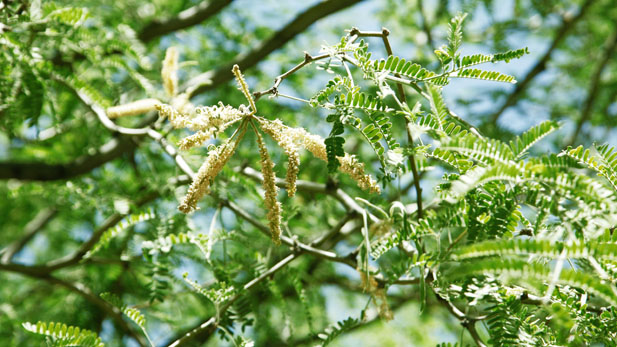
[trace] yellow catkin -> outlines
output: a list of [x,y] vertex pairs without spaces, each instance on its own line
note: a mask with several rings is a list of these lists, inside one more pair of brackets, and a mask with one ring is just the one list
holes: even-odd
[[273,138],[284,150],[288,158],[288,162],[286,179],[287,185],[287,192],[289,197],[293,197],[296,192],[296,183],[300,164],[298,138],[295,129],[284,126],[279,119],[272,121],[262,121],[261,126],[262,130]]
[[215,129],[213,128],[206,131],[199,131],[191,135],[186,137],[178,142],[178,148],[185,151],[200,145],[204,143],[210,139]]
[[190,114],[183,114],[170,105],[162,104],[156,106],[162,117],[167,117],[172,125],[176,128],[187,128],[197,132],[180,141],[178,145],[180,149],[186,150],[202,144],[208,140],[213,136],[222,132],[231,125],[242,119],[243,115],[248,111],[238,109],[218,103],[220,105],[193,108]]
[[247,111],[242,109],[237,109],[231,106],[219,102],[219,105],[200,107],[195,108],[191,117],[187,117],[184,127],[188,128],[195,131],[198,130],[205,131],[213,127],[219,127],[227,123],[239,120],[245,115]]
[[176,48],[172,46],[167,49],[165,57],[163,63],[161,73],[164,88],[169,96],[172,97],[176,95],[178,81],[177,77],[178,63],[178,52]]
[[249,103],[250,106],[253,114],[257,112],[257,111],[254,99],[252,95],[249,90],[248,85],[245,80],[244,77],[241,72],[238,65],[237,64],[233,66],[232,71],[234,73],[235,77],[240,89]]
[[160,104],[159,100],[149,98],[151,99],[144,99],[121,105],[111,107],[106,110],[107,116],[112,119],[121,117],[130,116],[141,114],[156,110],[156,106]]
[[264,203],[267,210],[267,217],[269,224],[272,239],[277,245],[280,244],[280,238],[281,230],[280,226],[281,222],[281,205],[277,200],[278,188],[275,183],[274,165],[267,151],[265,144],[261,135],[257,130],[256,132],[257,142],[259,147],[259,151],[261,159],[261,166],[263,177],[263,187],[265,191]]
[[222,169],[233,154],[243,134],[242,132],[234,142],[226,142],[209,152],[206,159],[198,171],[182,202],[179,207],[179,210],[184,213],[189,213],[197,209],[197,203],[204,196],[209,193],[209,189],[211,184],[214,179]]
[[364,164],[357,161],[354,155],[346,153],[344,157],[337,157],[340,163],[340,171],[341,171],[347,174],[358,183],[358,185],[361,189],[368,190],[372,193],[381,193],[380,188],[375,180],[369,175],[365,174],[364,168]]
[[[299,146],[303,147],[313,154],[317,158],[327,162],[327,153],[324,141],[320,136],[308,133],[304,128],[293,128],[285,126],[279,119],[274,121],[262,121],[262,128],[269,128],[271,132],[276,133],[272,137],[281,144],[279,139],[288,138],[290,142]],[[367,190],[372,193],[380,193],[380,188],[375,180],[369,175],[365,173],[364,164],[359,162],[354,156],[346,153],[344,157],[338,157],[340,164],[340,171],[349,175],[352,179],[356,181],[361,189]]]

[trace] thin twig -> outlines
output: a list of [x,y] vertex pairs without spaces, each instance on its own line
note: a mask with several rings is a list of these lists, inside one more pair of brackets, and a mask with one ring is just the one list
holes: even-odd
[[258,92],[254,92],[253,95],[256,101],[263,96],[268,94],[275,95],[273,96],[279,95],[278,89],[283,80],[304,67],[315,61],[327,58],[331,55],[327,54],[323,54],[313,57],[309,53],[305,52],[305,56],[303,61],[286,72],[280,75],[275,78],[274,83],[272,87],[266,90]]

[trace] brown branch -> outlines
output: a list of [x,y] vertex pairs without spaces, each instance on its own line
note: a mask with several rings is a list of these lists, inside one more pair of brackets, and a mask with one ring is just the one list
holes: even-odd
[[585,14],[595,0],[586,0],[582,5],[577,15],[571,18],[563,18],[561,27],[557,31],[549,49],[545,53],[536,63],[529,73],[522,79],[524,80],[518,82],[514,91],[510,93],[503,105],[490,118],[490,123],[496,125],[497,122],[502,113],[508,108],[516,104],[533,80],[542,72],[546,69],[552,54],[579,20],[584,17]]
[[134,150],[138,146],[128,137],[119,137],[111,140],[96,150],[95,154],[90,154],[79,157],[73,161],[65,163],[53,164],[42,162],[28,162],[12,161],[0,163],[0,179],[15,179],[27,181],[43,181],[64,180],[76,177],[87,173],[121,156]]
[[474,341],[478,347],[486,347],[487,345],[483,342],[478,333],[476,329],[475,324],[479,319],[473,318],[467,316],[462,312],[453,304],[448,300],[442,297],[434,289],[433,291],[435,296],[438,302],[448,309],[449,312],[460,321],[462,326],[467,330]]
[[572,147],[575,143],[584,125],[591,117],[594,105],[598,95],[601,77],[604,71],[609,64],[617,46],[617,29],[609,39],[606,44],[606,47],[600,60],[591,78],[591,81],[585,102],[581,114],[581,116],[578,120],[574,131],[568,143]]
[[210,1],[204,1],[179,13],[175,16],[163,19],[158,19],[154,20],[147,25],[139,32],[138,37],[142,42],[147,42],[170,33],[196,25],[215,15],[232,2],[234,0],[212,0]]
[[23,236],[5,248],[1,260],[2,263],[7,263],[11,262],[14,255],[18,253],[38,232],[42,230],[47,223],[56,215],[57,211],[55,208],[45,208],[37,213],[37,214],[24,228]]
[[253,95],[256,101],[264,95],[268,94],[277,95],[278,93],[278,88],[283,80],[312,62],[319,60],[324,59],[330,56],[329,54],[324,54],[313,57],[309,53],[305,52],[305,56],[303,61],[291,69],[284,73],[276,77],[274,81],[274,85],[270,88],[266,90],[258,92],[254,92]]
[[249,52],[239,55],[226,64],[214,70],[199,75],[187,82],[187,87],[183,88],[192,96],[202,93],[215,87],[232,79],[233,75],[229,73],[233,65],[237,65],[244,71],[254,66],[271,53],[280,48],[299,34],[303,32],[312,24],[322,18],[362,1],[363,0],[331,0],[320,2],[301,13],[294,19],[266,40]]

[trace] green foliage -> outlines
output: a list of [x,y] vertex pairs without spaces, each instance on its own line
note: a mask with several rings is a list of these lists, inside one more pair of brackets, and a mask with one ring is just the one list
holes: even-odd
[[188,273],[184,273],[183,277],[186,283],[190,285],[195,291],[204,296],[209,300],[216,305],[223,303],[231,299],[235,291],[235,287],[227,285],[224,281],[219,283],[220,288],[216,289],[212,288],[207,289],[202,286],[196,282],[189,279],[188,277]]
[[604,177],[611,185],[617,191],[617,152],[614,148],[606,144],[604,145],[594,147],[596,154],[594,155],[590,149],[585,149],[582,145],[574,149],[569,147],[559,155],[566,155],[576,160],[595,171],[600,176]]
[[[384,25],[397,30],[372,32],[351,28],[339,41],[314,52],[324,38],[318,33],[304,35],[300,45],[310,52],[298,66],[298,41],[282,47],[295,25],[332,7],[315,5],[279,32],[255,19],[270,10],[267,3],[210,2],[156,2],[42,1],[2,1],[0,13],[0,186],[1,197],[0,274],[0,345],[37,345],[39,337],[21,330],[18,321],[69,320],[92,331],[55,323],[23,323],[26,330],[47,336],[48,345],[102,346],[101,329],[108,345],[146,343],[117,313],[122,312],[146,334],[146,317],[170,345],[219,344],[250,346],[329,344],[349,333],[364,344],[436,344],[435,336],[461,336],[458,345],[615,345],[617,320],[617,194],[617,150],[609,144],[588,148],[588,140],[605,130],[610,138],[616,84],[605,78],[612,65],[613,2],[598,0],[580,16],[570,11],[580,4],[518,1],[508,21],[491,15],[492,2],[468,2],[462,7],[473,16],[450,14],[447,0],[423,7],[416,2],[378,1]],[[252,169],[261,159],[255,147],[242,142],[231,159],[211,148],[177,152],[178,141],[208,122],[214,133],[196,132],[208,146],[242,138],[244,132],[223,131],[225,111],[243,115],[243,129],[273,120],[272,141],[266,142],[274,170],[272,183],[285,188],[279,158],[290,158],[288,169],[302,160],[294,197],[273,197],[283,216],[267,214],[282,229],[281,246],[270,243],[268,226],[261,223],[263,201],[259,174]],[[271,88],[253,92],[260,112],[241,106],[231,111],[220,104],[239,105],[242,95],[224,83],[232,77],[228,67],[238,63],[253,88]],[[169,104],[184,117],[159,117],[150,107],[129,118],[106,119],[106,108],[144,101]],[[511,66],[512,76],[479,65],[514,62],[529,53],[528,48],[512,49],[509,43],[545,42],[547,51],[536,52],[523,64]],[[195,181],[188,190],[201,198],[201,211],[181,217],[176,209],[189,181]],[[401,323],[369,325],[378,315],[386,319],[416,307],[423,313]],[[342,163],[348,175],[363,191],[327,176],[339,169],[346,153],[355,160]],[[514,89],[487,83],[484,90],[463,79],[450,86],[452,78],[516,83],[515,75],[523,81]],[[197,28],[184,27],[182,36],[170,27],[207,12]],[[332,309],[345,317],[366,303],[359,318],[348,318],[332,325]],[[303,147],[327,162],[328,174],[321,163],[300,155]],[[462,24],[484,17],[489,8],[490,26]],[[439,334],[429,333],[434,328],[426,316],[439,317]],[[564,139],[582,146],[561,151]],[[201,107],[199,116],[193,109],[200,102],[219,106]],[[564,136],[570,127],[574,116],[576,135]],[[130,211],[115,203],[129,200]],[[245,97],[252,103],[248,87],[242,86]],[[550,120],[531,126],[536,117]],[[169,29],[162,37],[148,35]],[[264,57],[280,48],[274,59]],[[541,74],[548,65],[554,73]]]
[[146,319],[144,315],[136,308],[125,305],[119,297],[111,293],[105,292],[100,295],[103,299],[119,309],[123,314],[140,327],[140,328],[146,337],[151,346],[155,346],[151,340],[147,332],[146,327]]
[[521,49],[513,50],[502,53],[498,53],[493,55],[481,54],[475,54],[467,56],[463,56],[460,61],[457,65],[457,67],[462,68],[466,68],[472,66],[490,62],[495,63],[495,62],[504,61],[507,63],[514,59],[518,59],[529,53],[528,48],[523,48]]
[[556,122],[550,121],[545,121],[531,128],[525,132],[520,136],[518,136],[513,140],[509,143],[513,153],[515,161],[524,156],[527,150],[543,138],[553,132],[559,128],[559,126]]
[[511,83],[516,83],[515,77],[494,71],[487,71],[473,68],[471,69],[464,69],[459,71],[454,75],[450,77],[465,78],[480,79],[482,80],[493,81]]
[[450,280],[460,279],[473,274],[480,275],[502,275],[506,277],[523,278],[527,281],[536,281],[549,280],[553,283],[569,285],[585,290],[596,295],[612,305],[617,304],[617,294],[611,284],[608,284],[589,274],[567,269],[563,269],[556,274],[556,278],[552,276],[551,269],[539,263],[532,263],[522,260],[486,259],[482,259],[471,263],[464,263],[448,270],[444,275]]
[[378,72],[382,72],[386,71],[390,73],[396,74],[413,79],[413,80],[420,81],[426,80],[435,76],[435,73],[424,68],[420,65],[399,57],[391,55],[386,59],[375,60],[372,68]]
[[65,325],[67,324],[50,322],[48,323],[39,321],[35,324],[27,322],[22,324],[23,328],[33,333],[44,335],[53,339],[53,346],[61,347],[62,346],[104,347],[105,346],[97,334],[91,331],[72,326]]
[[123,231],[135,225],[148,220],[155,218],[154,212],[150,211],[135,214],[131,214],[124,218],[124,220],[120,222],[116,225],[106,230],[101,236],[99,240],[92,248],[86,256],[87,257],[91,256],[102,248],[106,248],[112,240],[112,239],[116,237]]
[[340,165],[337,157],[345,155],[343,144],[345,143],[345,139],[340,135],[344,133],[344,128],[343,124],[341,120],[341,114],[336,113],[328,116],[327,120],[333,123],[332,129],[329,136],[324,141],[326,148],[328,164],[328,172],[331,173],[335,172]]
[[332,342],[335,338],[339,336],[345,332],[350,330],[360,325],[363,322],[359,319],[349,317],[344,320],[340,321],[335,324],[328,327],[322,333],[318,334],[318,337],[321,341],[321,346],[326,346]]
[[463,22],[467,16],[467,13],[458,13],[451,21],[448,30],[448,45],[447,52],[450,58],[457,59],[458,51],[462,43],[463,37]]

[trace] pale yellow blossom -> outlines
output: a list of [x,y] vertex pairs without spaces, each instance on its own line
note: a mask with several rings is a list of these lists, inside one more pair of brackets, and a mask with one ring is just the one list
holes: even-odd
[[197,202],[204,196],[209,193],[209,189],[211,184],[214,179],[222,169],[233,154],[243,134],[242,132],[235,141],[224,143],[209,152],[207,157],[197,173],[194,180],[189,188],[185,197],[179,207],[179,210],[184,213],[189,213],[197,209]]
[[160,100],[150,98],[148,99],[144,99],[121,105],[111,107],[106,110],[107,116],[112,119],[121,117],[130,116],[141,114],[156,110],[156,106],[160,104]]
[[175,96],[177,92],[177,87],[178,81],[177,77],[178,63],[178,52],[176,48],[172,46],[167,49],[165,57],[162,66],[161,75],[164,87],[168,95],[171,97]]
[[280,244],[280,238],[281,230],[280,226],[281,222],[281,204],[277,201],[278,189],[275,183],[274,165],[267,151],[265,144],[261,135],[258,131],[255,131],[261,159],[261,166],[263,177],[263,187],[265,191],[264,204],[267,210],[267,217],[269,224],[272,239],[276,244]]

